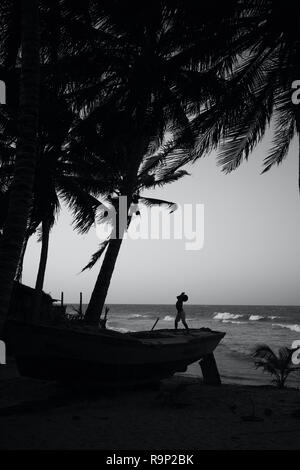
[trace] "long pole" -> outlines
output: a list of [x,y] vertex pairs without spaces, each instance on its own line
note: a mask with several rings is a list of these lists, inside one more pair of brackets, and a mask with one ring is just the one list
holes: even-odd
[[158,317],[155,322],[151,329],[151,331],[154,330],[155,327],[159,320],[159,317]]

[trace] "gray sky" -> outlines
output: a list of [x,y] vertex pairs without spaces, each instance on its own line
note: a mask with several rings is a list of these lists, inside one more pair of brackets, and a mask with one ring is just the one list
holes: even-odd
[[[107,299],[108,303],[173,303],[175,296],[183,290],[189,294],[190,304],[263,304],[300,305],[300,281],[300,201],[297,185],[297,166],[298,144],[294,141],[287,159],[280,167],[276,167],[267,174],[261,175],[262,161],[265,156],[270,139],[269,134],[252,154],[249,161],[227,176],[216,165],[216,155],[212,154],[201,160],[188,170],[193,174],[152,194],[181,204],[192,203],[204,204],[205,237],[203,249],[196,251],[186,251],[184,240],[127,240],[123,243]],[[86,236],[78,236],[71,228],[71,216],[63,209],[51,236],[49,259],[44,289],[55,297],[63,290],[66,302],[77,301],[82,290],[85,303],[89,299],[100,265],[96,265],[91,272],[79,273],[99,244],[94,229]],[[23,282],[29,285],[34,285],[38,262],[40,245],[32,238],[26,255]]]
[[[190,304],[263,304],[300,305],[300,201],[297,184],[298,172],[298,143],[294,140],[287,158],[281,166],[273,168],[268,174],[260,175],[263,159],[266,155],[271,135],[270,131],[247,162],[230,175],[224,175],[216,165],[216,155],[212,154],[200,160],[189,169],[192,175],[149,194],[183,204],[204,204],[204,247],[197,251],[186,251],[184,240],[127,240],[123,243],[112,281],[107,301],[111,303],[173,303],[175,296],[183,290],[189,294]],[[51,235],[49,257],[44,290],[56,298],[64,290],[66,302],[76,302],[79,298],[79,291],[83,292],[84,302],[88,302],[100,265],[96,265],[90,272],[79,273],[99,244],[95,229],[85,236],[78,236],[71,228],[71,216],[64,208]],[[25,258],[23,282],[34,287],[41,245],[32,236]]]

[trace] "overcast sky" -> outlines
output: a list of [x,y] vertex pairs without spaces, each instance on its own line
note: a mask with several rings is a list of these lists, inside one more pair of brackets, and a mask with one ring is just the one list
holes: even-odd
[[[127,240],[123,243],[112,281],[107,301],[111,303],[173,303],[176,295],[184,290],[189,294],[190,304],[257,304],[300,305],[300,201],[297,184],[298,172],[298,143],[294,141],[287,158],[281,166],[276,167],[266,174],[260,175],[263,159],[266,155],[271,136],[271,131],[252,154],[249,160],[233,173],[225,176],[217,166],[215,153],[205,157],[188,169],[192,175],[149,194],[156,197],[171,200],[179,204],[204,204],[204,244],[202,249],[195,251],[186,251],[186,240]],[[96,265],[90,272],[79,273],[99,244],[95,229],[85,236],[77,235],[71,227],[72,216],[63,208],[51,235],[49,257],[44,290],[56,298],[64,290],[66,302],[76,302],[79,298],[79,291],[83,292],[84,302],[88,302],[100,265]],[[25,259],[23,281],[27,285],[34,286],[40,251],[40,245],[33,236],[29,243]]]
[[[297,184],[297,167],[298,146],[295,140],[285,162],[264,175],[260,175],[263,160],[270,140],[268,135],[252,154],[249,162],[245,162],[239,169],[229,175],[223,174],[217,166],[215,153],[206,157],[189,169],[192,175],[152,193],[156,196],[182,204],[204,204],[204,244],[202,250],[186,251],[186,240],[127,240],[123,243],[107,299],[108,303],[173,303],[175,295],[184,290],[189,294],[190,304],[263,304],[300,305],[300,201]],[[52,233],[45,289],[56,298],[64,290],[66,302],[76,302],[81,290],[87,303],[101,264],[96,265],[91,272],[79,273],[97,247],[99,242],[94,229],[86,236],[79,236],[72,230],[70,213],[63,210]],[[33,237],[26,256],[23,283],[34,285],[38,262],[40,246]]]

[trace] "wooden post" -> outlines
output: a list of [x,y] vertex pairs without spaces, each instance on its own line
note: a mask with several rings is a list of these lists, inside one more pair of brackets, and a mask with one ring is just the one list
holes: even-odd
[[155,322],[151,329],[151,331],[154,330],[155,327],[159,320],[159,317],[158,317]]
[[65,293],[61,292],[61,307],[65,306],[64,305],[64,294]]
[[82,316],[82,292],[80,292],[80,297],[79,312],[80,316]]
[[214,354],[212,353],[203,357],[199,363],[202,371],[203,377],[203,381],[205,385],[209,385],[220,386],[221,384],[221,380],[220,376],[215,359]]

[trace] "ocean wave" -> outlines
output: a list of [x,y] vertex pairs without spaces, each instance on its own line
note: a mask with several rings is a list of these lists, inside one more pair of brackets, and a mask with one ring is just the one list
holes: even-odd
[[258,321],[263,319],[266,317],[259,315],[250,315],[249,320],[252,321]]
[[296,324],[278,324],[276,323],[271,325],[274,327],[276,327],[285,328],[291,330],[291,331],[300,332],[300,325]]
[[259,321],[264,321],[273,320],[280,317],[273,315],[275,316],[267,316],[256,314],[235,314],[228,312],[214,312],[213,320],[220,320],[225,323],[228,322],[232,322],[233,324],[233,320],[237,320],[242,318],[245,320],[239,323],[246,323],[246,321],[252,321],[250,322]]
[[235,320],[224,319],[223,321],[222,319],[222,323],[226,323],[237,324],[244,324],[248,322]]
[[213,319],[216,320],[234,320],[243,317],[243,315],[239,314],[233,314],[229,312],[214,312],[214,316]]
[[174,321],[174,317],[167,315],[163,318],[163,321]]
[[137,314],[131,314],[127,317],[130,319],[137,318],[148,318],[148,317],[147,315]]

